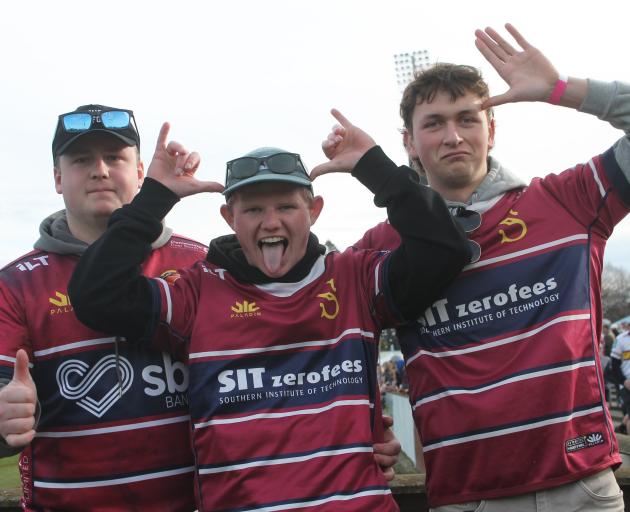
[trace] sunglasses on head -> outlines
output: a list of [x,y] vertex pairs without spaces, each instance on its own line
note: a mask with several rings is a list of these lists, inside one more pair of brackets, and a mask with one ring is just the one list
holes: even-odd
[[299,154],[291,153],[278,153],[273,155],[265,157],[257,157],[247,156],[238,158],[227,162],[226,177],[226,183],[229,178],[236,179],[243,179],[251,177],[257,174],[261,168],[277,174],[290,174],[296,171],[302,171],[306,175],[306,168],[302,162]]
[[[458,224],[466,234],[470,233],[480,227],[482,220],[481,214],[479,212],[472,210],[468,210],[461,206],[456,208],[452,208],[451,211],[452,215]],[[473,240],[468,239],[469,248],[471,251],[471,258],[470,263],[475,263],[480,259],[481,253],[481,248],[480,244]]]
[[75,112],[59,115],[61,124],[66,132],[80,132],[90,130],[94,124],[98,124],[108,129],[123,129],[131,127],[137,131],[132,111],[124,110],[110,110],[96,113],[84,112]]

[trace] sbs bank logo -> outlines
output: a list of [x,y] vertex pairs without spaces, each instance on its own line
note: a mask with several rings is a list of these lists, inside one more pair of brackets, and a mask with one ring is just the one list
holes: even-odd
[[[61,395],[65,398],[72,401],[99,419],[112,408],[132,386],[134,378],[134,368],[127,358],[119,356],[117,362],[115,353],[102,358],[91,367],[84,361],[74,359],[66,361],[59,366],[56,373],[56,378]],[[145,385],[143,391],[146,396],[163,400],[163,408],[168,409],[188,406],[187,392],[189,384],[189,374],[188,367],[180,361],[173,361],[169,354],[162,352],[162,364],[152,364],[142,368],[141,377]],[[104,384],[100,379],[107,379],[108,384]],[[120,371],[120,380],[117,376],[118,367]]]
[[[116,356],[112,354],[101,359],[90,369],[87,363],[80,360],[69,360],[60,365],[56,373],[56,377],[62,397],[75,401],[77,405],[99,418],[103,416],[122,396],[131,386],[134,375],[133,367],[125,357],[119,357],[117,365]],[[110,371],[117,372],[117,366],[120,370],[120,382],[116,382],[112,387],[103,393],[89,394],[103,376]]]

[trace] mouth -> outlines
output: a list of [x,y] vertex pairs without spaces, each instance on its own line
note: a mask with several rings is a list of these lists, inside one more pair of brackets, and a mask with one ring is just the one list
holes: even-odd
[[93,190],[88,190],[87,194],[102,193],[112,193],[116,192],[112,189],[95,189]]
[[258,241],[258,245],[262,253],[264,265],[268,273],[275,274],[280,268],[282,264],[282,258],[288,245],[288,240],[283,237],[274,236],[272,237],[268,237],[262,238]]
[[454,152],[448,153],[442,156],[442,159],[446,159],[464,157],[469,156],[469,153],[464,151],[457,151],[459,152]]
[[288,241],[283,237],[273,236],[275,237],[266,237],[259,240],[258,243],[259,248],[263,249],[263,245],[264,246],[276,247],[281,246],[283,251],[288,246]]

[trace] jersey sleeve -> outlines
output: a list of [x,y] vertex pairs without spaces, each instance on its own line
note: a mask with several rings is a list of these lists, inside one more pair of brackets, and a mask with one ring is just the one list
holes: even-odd
[[32,355],[28,341],[28,330],[25,311],[22,306],[23,302],[18,297],[15,292],[2,276],[0,279],[0,379],[11,379],[13,374],[13,369],[15,361],[15,355],[18,349],[22,348],[26,350],[32,361]]
[[630,208],[630,196],[626,197],[628,184],[624,174],[615,157],[614,147],[603,154],[595,157],[585,164],[580,164],[557,175],[553,173],[542,179],[545,189],[561,204],[586,228],[592,227],[598,230],[603,238],[608,238],[614,227],[628,212]]

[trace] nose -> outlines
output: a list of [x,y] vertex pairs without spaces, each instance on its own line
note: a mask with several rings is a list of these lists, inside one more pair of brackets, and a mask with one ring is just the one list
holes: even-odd
[[267,209],[264,213],[262,224],[262,228],[267,231],[272,232],[280,228],[281,225],[280,218],[277,211],[274,209]]
[[451,121],[446,123],[444,137],[444,144],[451,146],[455,146],[459,144],[463,140],[459,134],[456,123]]
[[109,167],[105,159],[99,157],[94,159],[94,162],[92,167],[90,177],[93,179],[105,179],[109,177]]

